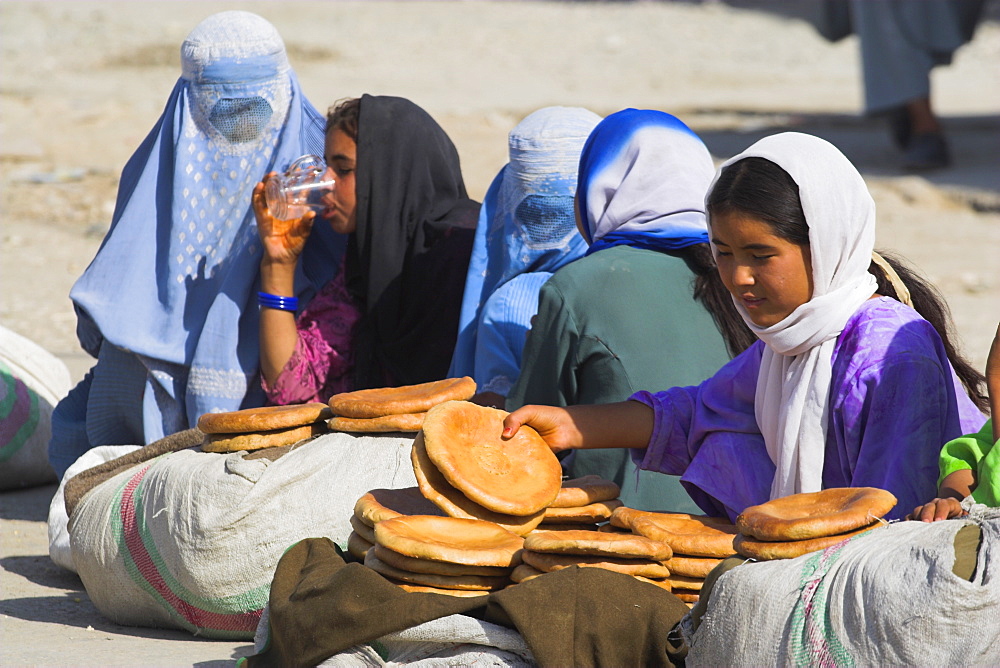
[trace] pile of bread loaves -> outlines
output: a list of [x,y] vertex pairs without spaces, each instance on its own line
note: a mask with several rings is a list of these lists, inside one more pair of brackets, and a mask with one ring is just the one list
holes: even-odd
[[234,452],[293,445],[329,431],[362,432],[419,432],[429,408],[445,401],[469,399],[476,393],[476,384],[472,378],[462,377],[409,386],[363,390],[335,395],[328,402],[254,408],[222,413],[206,413],[199,418],[197,426],[206,436],[202,449],[207,452]]
[[891,493],[871,488],[833,489],[789,496],[746,509],[733,525],[727,518],[636,510],[621,505],[618,485],[595,476],[563,481],[559,461],[539,434],[525,425],[510,440],[500,437],[506,412],[469,403],[477,388],[471,378],[458,378],[412,386],[358,391],[333,396],[327,404],[317,403],[202,415],[197,426],[206,434],[205,451],[228,452],[294,444],[329,430],[362,432],[417,431],[410,456],[418,486],[399,490],[377,489],[364,494],[355,504],[348,553],[408,591],[432,591],[462,596],[478,595],[572,566],[601,568],[627,574],[672,592],[689,605],[697,602],[706,577],[724,558],[738,554],[756,560],[790,558],[824,548],[871,528],[897,503]]
[[858,488],[831,488],[817,492],[794,494],[745,509],[738,517],[736,523],[739,533],[734,542],[735,549],[740,555],[757,560],[769,560],[794,558],[810,552],[826,549],[846,539],[869,530],[883,522],[882,518],[896,505],[897,500],[891,492],[877,488],[862,487]]

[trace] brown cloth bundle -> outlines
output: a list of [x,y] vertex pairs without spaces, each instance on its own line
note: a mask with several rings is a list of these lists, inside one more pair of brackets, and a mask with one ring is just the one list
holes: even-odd
[[294,545],[284,555],[276,568],[269,599],[270,628],[267,649],[246,659],[247,667],[313,666],[346,649],[431,620],[453,614],[465,614],[519,630],[540,666],[672,666],[682,664],[687,645],[668,641],[669,633],[689,609],[670,593],[619,574],[591,568],[572,568],[549,574],[484,597],[460,598],[421,593],[407,593],[360,564],[346,564],[334,544],[326,538],[309,538]]

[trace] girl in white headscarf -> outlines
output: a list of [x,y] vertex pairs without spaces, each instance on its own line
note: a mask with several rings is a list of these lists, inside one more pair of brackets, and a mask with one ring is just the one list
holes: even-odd
[[824,140],[794,132],[763,139],[722,166],[707,198],[710,238],[721,276],[743,318],[760,340],[700,385],[657,393],[637,392],[625,403],[563,409],[527,406],[508,417],[505,434],[527,423],[539,430],[553,448],[629,447],[641,468],[682,475],[682,482],[703,511],[733,519],[746,507],[789,494],[838,487],[872,486],[892,491],[899,503],[888,517],[900,517],[935,491],[938,452],[945,441],[975,430],[985,422],[982,377],[957,354],[948,339],[946,310],[932,289],[897,262],[888,263],[873,252],[875,208],[861,175],[836,148]]

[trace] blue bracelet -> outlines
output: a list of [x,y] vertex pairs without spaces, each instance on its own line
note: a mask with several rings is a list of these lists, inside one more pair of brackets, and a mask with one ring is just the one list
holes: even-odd
[[295,312],[298,308],[298,298],[294,297],[281,296],[263,292],[258,292],[258,303],[260,308],[269,308],[279,310]]

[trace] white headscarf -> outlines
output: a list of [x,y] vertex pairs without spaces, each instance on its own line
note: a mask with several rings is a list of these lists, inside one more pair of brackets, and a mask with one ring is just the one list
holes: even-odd
[[748,326],[765,342],[755,397],[755,415],[769,455],[776,467],[770,498],[821,490],[828,419],[833,350],[838,337],[852,314],[878,290],[875,278],[868,272],[875,240],[875,205],[859,172],[837,148],[823,139],[799,133],[784,133],[762,139],[721,166],[715,181],[723,169],[747,157],[765,158],[783,168],[796,183],[809,231],[813,286],[812,298],[779,322],[769,327],[756,326],[739,300],[733,300]]

